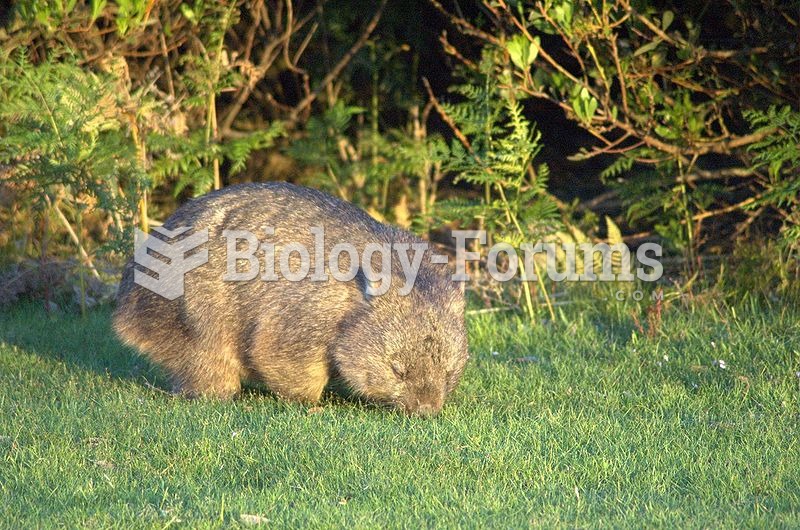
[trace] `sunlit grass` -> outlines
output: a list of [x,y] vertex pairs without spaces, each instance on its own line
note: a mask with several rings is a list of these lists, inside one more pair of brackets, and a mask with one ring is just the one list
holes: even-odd
[[592,527],[647,526],[717,527],[800,526],[800,398],[800,330],[797,312],[772,308],[668,312],[655,339],[642,338],[633,326],[574,315],[547,327],[532,328],[517,318],[483,314],[469,317],[472,359],[461,385],[441,415],[432,420],[416,419],[330,396],[318,408],[283,402],[254,390],[232,403],[185,401],[162,393],[159,373],[115,340],[109,328],[109,310],[50,317],[30,304],[0,314],[0,525],[7,527],[222,527],[259,521],[283,527],[513,527],[531,525]]

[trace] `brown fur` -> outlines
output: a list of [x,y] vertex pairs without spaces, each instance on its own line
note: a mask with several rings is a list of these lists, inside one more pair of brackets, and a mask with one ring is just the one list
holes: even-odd
[[[209,262],[184,275],[185,295],[171,302],[133,282],[134,262],[129,262],[124,271],[113,326],[123,341],[138,348],[169,373],[174,391],[190,397],[205,396],[228,398],[238,394],[242,379],[251,378],[264,382],[273,392],[288,399],[315,402],[333,376],[364,397],[418,414],[438,413],[447,395],[456,387],[468,357],[463,317],[464,303],[462,290],[450,280],[447,266],[430,264],[430,252],[426,250],[415,287],[407,297],[396,292],[405,282],[395,251],[392,255],[392,287],[383,296],[367,296],[365,277],[360,273],[353,281],[272,281],[222,282],[226,264],[226,242],[221,230],[248,230],[279,247],[294,242],[304,244],[311,254],[311,272],[315,271],[312,227],[325,227],[325,256],[336,243],[349,242],[361,252],[367,243],[420,242],[413,234],[379,223],[354,206],[317,191],[282,183],[233,186],[201,197],[179,208],[165,223],[167,230],[185,226],[209,230]],[[343,253],[339,268],[344,271],[350,266]],[[265,237],[264,226],[274,227],[275,235]],[[260,267],[264,266],[264,252],[258,252]]]

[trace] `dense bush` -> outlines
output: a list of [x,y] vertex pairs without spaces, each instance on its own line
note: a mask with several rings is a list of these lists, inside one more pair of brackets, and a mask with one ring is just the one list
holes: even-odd
[[[0,244],[6,264],[52,256],[75,257],[82,286],[85,274],[103,275],[98,259],[124,253],[132,227],[164,219],[180,200],[241,180],[289,179],[320,188],[361,205],[375,216],[427,233],[446,227],[481,227],[512,246],[538,239],[630,241],[654,236],[683,255],[689,274],[703,273],[704,257],[766,238],[775,241],[777,267],[761,287],[770,291],[796,286],[800,241],[799,194],[800,126],[797,16],[788,5],[764,0],[745,2],[714,0],[691,7],[678,2],[620,0],[600,3],[567,0],[527,2],[486,1],[447,5],[436,0],[409,3],[297,2],[291,0],[165,1],[80,1],[20,0],[0,16],[0,170],[2,190]],[[509,303],[535,315],[543,303],[553,319],[553,286],[523,281],[487,303]],[[547,148],[556,128],[571,136],[569,157]],[[575,194],[568,185],[577,167],[588,184]]]

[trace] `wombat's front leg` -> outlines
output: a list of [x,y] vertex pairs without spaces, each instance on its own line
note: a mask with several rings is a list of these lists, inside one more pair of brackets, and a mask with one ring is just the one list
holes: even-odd
[[271,391],[284,398],[305,402],[317,402],[329,380],[329,371],[324,340],[307,341],[298,335],[290,336],[280,336],[267,326],[259,326],[253,337],[253,346],[250,353],[251,368]]
[[231,349],[227,347],[217,348],[205,348],[201,347],[193,351],[182,359],[179,365],[167,370],[170,372],[174,392],[189,398],[208,397],[224,399],[230,399],[239,393],[241,389],[241,364]]
[[329,380],[328,368],[326,362],[316,362],[309,364],[288,361],[284,359],[280,362],[273,361],[269,366],[264,369],[260,370],[260,374],[269,389],[282,397],[303,402],[315,402],[319,400],[323,391]]

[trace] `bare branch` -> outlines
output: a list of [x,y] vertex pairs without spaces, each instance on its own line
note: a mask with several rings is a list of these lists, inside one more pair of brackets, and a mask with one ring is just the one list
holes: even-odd
[[339,76],[341,72],[364,45],[376,27],[383,13],[388,0],[382,0],[375,14],[367,25],[359,38],[348,51],[314,90],[295,106],[290,115],[290,120],[295,121],[300,113],[310,105],[319,95],[328,86]]

